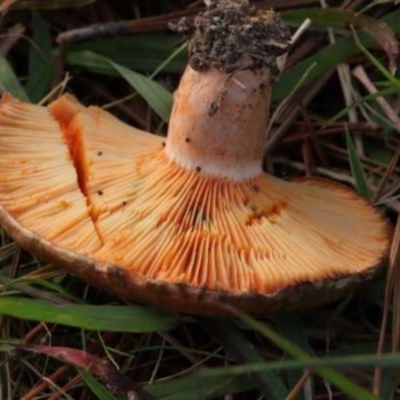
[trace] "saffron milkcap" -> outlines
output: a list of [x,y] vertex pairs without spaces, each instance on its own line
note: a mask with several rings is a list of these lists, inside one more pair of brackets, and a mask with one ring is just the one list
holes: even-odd
[[274,12],[257,10],[245,1],[234,2],[225,0],[212,5],[192,22],[182,21],[178,28],[188,36],[190,60],[176,93],[167,139],[130,127],[97,107],[85,107],[70,95],[64,95],[47,107],[20,102],[7,94],[3,95],[0,106],[0,223],[6,232],[25,249],[97,286],[126,299],[184,312],[212,315],[226,313],[224,303],[255,315],[264,315],[273,311],[311,306],[337,298],[358,283],[373,277],[387,256],[392,231],[385,218],[367,202],[350,189],[333,182],[317,178],[285,181],[264,173],[261,168],[268,118],[271,83],[279,71],[276,62],[287,50],[291,36]]

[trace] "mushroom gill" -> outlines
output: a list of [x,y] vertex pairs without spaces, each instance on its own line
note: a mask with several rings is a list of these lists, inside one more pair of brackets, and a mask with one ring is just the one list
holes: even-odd
[[77,184],[77,174],[71,161],[69,152],[65,142],[58,123],[46,108],[19,102],[7,94],[2,97],[0,108],[0,204],[9,213],[23,226],[27,227],[53,243],[73,251],[78,251],[84,254],[89,254],[100,247],[101,243],[89,214],[85,198],[82,194]]
[[[324,180],[312,179],[288,182],[263,173],[239,182],[207,175],[195,170],[189,171],[167,158],[162,138],[128,127],[98,107],[76,108],[76,102],[67,96],[46,108],[22,103],[6,95],[2,101],[0,111],[0,150],[3,155],[0,162],[0,203],[20,224],[41,236],[54,246],[63,247],[91,258],[103,265],[113,265],[125,270],[132,279],[142,279],[238,294],[253,293],[269,295],[304,282],[316,282],[359,273],[377,265],[387,249],[388,229],[381,215],[349,189]],[[61,129],[57,119],[61,120],[60,113],[55,111],[59,102],[63,103],[64,112],[71,115],[68,126]]]

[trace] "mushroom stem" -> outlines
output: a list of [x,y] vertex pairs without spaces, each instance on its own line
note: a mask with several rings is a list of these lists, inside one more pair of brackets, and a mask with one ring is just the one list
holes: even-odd
[[227,74],[215,68],[211,68],[204,72],[195,70],[188,66],[183,76],[175,98],[169,129],[166,150],[168,157],[184,168],[199,171],[206,174],[238,181],[256,176],[262,172],[262,158],[269,113],[270,91],[270,79],[271,75],[269,69],[263,68],[255,71],[245,70],[231,74]]
[[269,114],[271,82],[282,71],[281,58],[287,53],[291,37],[290,32],[282,23],[278,15],[271,10],[260,10],[250,5],[247,0],[223,0],[212,3],[204,13],[200,13],[193,21],[182,19],[174,28],[188,37],[189,63],[179,85],[170,122],[166,150],[167,156],[181,167],[224,179],[240,181],[258,176],[262,171],[262,160]]

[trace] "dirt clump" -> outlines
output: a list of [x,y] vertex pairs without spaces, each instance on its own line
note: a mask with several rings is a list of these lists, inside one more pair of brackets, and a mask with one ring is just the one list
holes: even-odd
[[262,10],[250,5],[247,0],[221,0],[211,4],[206,11],[201,13],[192,21],[185,17],[171,28],[176,31],[184,34],[188,38],[189,61],[192,68],[198,71],[203,71],[213,67],[227,73],[231,73],[238,70],[267,68],[271,70],[272,74],[280,73],[277,62],[277,58],[288,51],[290,44],[291,34],[288,28],[284,26],[278,14],[271,10]]

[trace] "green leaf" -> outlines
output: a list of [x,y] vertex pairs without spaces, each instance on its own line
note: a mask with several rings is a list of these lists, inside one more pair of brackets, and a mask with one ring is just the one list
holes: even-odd
[[360,195],[367,199],[371,198],[370,197],[370,192],[367,180],[361,163],[356,152],[354,144],[352,139],[347,129],[346,132],[346,141],[349,157],[352,174],[355,180],[355,185],[357,190]]
[[28,95],[23,88],[20,83],[12,68],[5,57],[0,53],[0,88],[2,91],[6,91],[10,93],[15,97],[21,100],[25,101],[29,101]]
[[176,324],[176,319],[172,314],[165,312],[141,306],[103,306],[68,304],[55,304],[50,302],[25,298],[7,296],[0,298],[0,314],[28,320],[41,321],[49,323],[56,323],[70,326],[99,331],[134,332],[150,332],[170,329]]
[[37,12],[33,12],[32,16],[33,22],[33,41],[34,45],[31,45],[29,57],[29,78],[26,86],[26,90],[31,100],[35,103],[40,100],[50,91],[54,77],[55,70],[52,61],[52,39],[50,31],[50,27],[46,21]]

